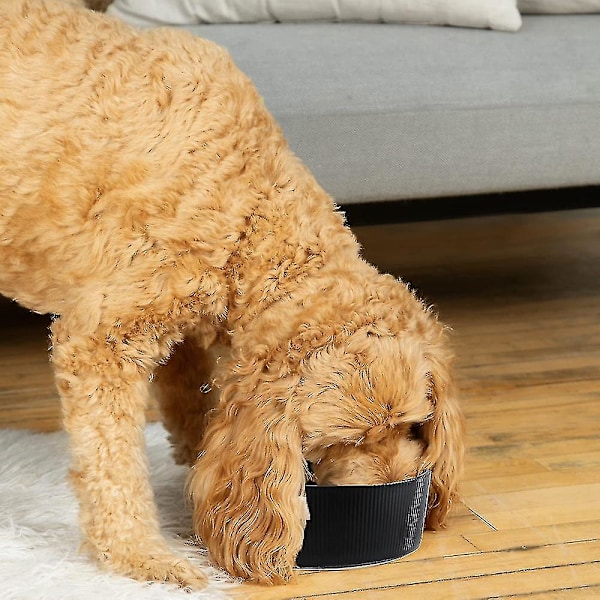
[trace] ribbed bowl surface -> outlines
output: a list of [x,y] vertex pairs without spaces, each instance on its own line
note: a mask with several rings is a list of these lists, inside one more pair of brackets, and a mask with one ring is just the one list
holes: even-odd
[[306,485],[306,494],[311,517],[306,526],[303,546],[297,558],[297,566],[305,568],[346,568],[386,562],[400,558],[418,549],[422,540],[431,476],[431,471],[425,471],[415,478],[383,485],[329,486]]

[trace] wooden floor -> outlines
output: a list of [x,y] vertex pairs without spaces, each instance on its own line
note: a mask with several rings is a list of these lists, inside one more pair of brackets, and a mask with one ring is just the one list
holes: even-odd
[[[260,600],[298,598],[353,600],[523,598],[551,600],[600,598],[600,209],[579,211],[359,228],[355,231],[364,245],[366,258],[413,283],[453,327],[458,360],[457,368],[468,425],[469,458],[463,490],[464,503],[457,508],[446,531],[426,534],[420,550],[409,558],[384,566],[335,572],[301,573],[296,584],[271,590],[247,585],[239,588],[236,597]],[[47,431],[59,426],[59,408],[46,358],[46,318],[26,314],[5,303],[0,304],[0,427],[27,427]]]

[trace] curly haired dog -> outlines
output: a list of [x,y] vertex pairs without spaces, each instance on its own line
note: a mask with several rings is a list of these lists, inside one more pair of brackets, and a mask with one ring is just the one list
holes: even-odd
[[442,526],[457,489],[463,454],[463,425],[451,378],[451,357],[444,328],[404,284],[361,260],[358,244],[331,200],[290,150],[252,85],[220,47],[176,30],[137,31],[111,19],[52,0],[2,0],[0,8],[0,292],[35,311],[52,314],[52,359],[73,455],[71,476],[80,504],[80,520],[88,551],[117,571],[140,579],[166,580],[198,588],[206,580],[201,570],[174,553],[160,534],[144,447],[144,412],[150,393],[156,393],[179,460],[192,464],[187,488],[193,503],[194,527],[215,562],[232,574],[262,582],[288,581],[302,542],[306,515],[303,497],[307,460],[313,464],[317,482],[339,484],[384,482],[401,479],[429,466],[434,471],[427,525]]

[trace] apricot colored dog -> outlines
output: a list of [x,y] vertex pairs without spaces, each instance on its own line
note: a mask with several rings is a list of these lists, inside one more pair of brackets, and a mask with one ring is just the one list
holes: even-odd
[[50,0],[3,0],[0,4],[0,293],[33,310],[52,314],[52,361],[72,447],[72,481],[80,503],[80,521],[88,551],[118,572],[134,577],[200,587],[206,579],[201,570],[173,552],[160,534],[144,446],[144,411],[151,393],[157,394],[178,460],[192,464],[188,485],[195,529],[215,562],[232,574],[262,582],[288,581],[303,539],[305,463],[311,461],[318,482],[338,484],[387,482],[408,477],[428,467],[434,471],[427,526],[442,526],[456,492],[463,458],[463,426],[451,378],[451,358],[444,327],[401,281],[380,273],[360,258],[358,244],[329,197],[289,149],[250,81],[237,69],[226,52],[214,44],[174,30],[137,31],[107,17]]

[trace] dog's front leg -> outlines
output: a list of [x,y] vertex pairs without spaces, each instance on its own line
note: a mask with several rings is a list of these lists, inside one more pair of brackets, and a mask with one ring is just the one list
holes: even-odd
[[80,503],[80,521],[87,549],[102,562],[121,574],[142,580],[166,581],[195,588],[203,587],[206,580],[201,570],[171,551],[161,535],[149,475],[143,434],[148,381],[153,364],[151,340],[116,338],[111,332],[99,330],[92,335],[79,335],[75,329],[58,320],[53,324],[53,359],[57,383],[63,406],[65,428],[70,434],[73,458],[71,478]]

